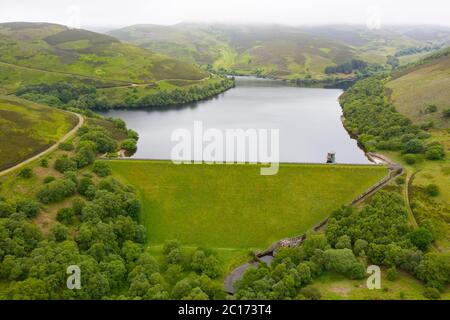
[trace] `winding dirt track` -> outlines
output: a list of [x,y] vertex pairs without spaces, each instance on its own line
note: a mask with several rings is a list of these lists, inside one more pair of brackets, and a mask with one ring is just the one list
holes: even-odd
[[[415,218],[410,202],[410,196],[411,198],[410,190],[412,187],[415,176],[422,170],[417,170],[419,171],[415,171],[412,175],[408,175],[405,187],[404,196],[405,205],[407,210],[408,218],[409,221],[414,230],[419,229],[419,226],[416,219]],[[441,251],[439,247],[433,242],[430,247],[431,250],[435,252],[439,252]]]
[[51,152],[57,148],[60,143],[64,142],[70,138],[75,135],[79,128],[83,125],[85,120],[83,116],[79,114],[70,112],[71,113],[77,116],[79,120],[78,124],[70,131],[49,148],[18,164],[10,168],[4,170],[0,172],[0,176],[6,175],[6,174],[18,169],[45,155]]
[[405,206],[407,210],[408,218],[410,222],[410,223],[414,229],[418,229],[419,227],[412,210],[411,208],[410,201],[410,196],[409,192],[413,182],[415,175],[420,172],[420,170],[415,172],[411,175],[407,175],[406,184],[405,182],[404,196]]
[[[110,79],[104,79],[99,77],[79,74],[67,72],[58,71],[54,71],[36,68],[26,66],[22,66],[2,61],[0,61],[0,66],[14,67],[19,69],[52,74],[57,74],[82,79],[94,80],[115,83],[115,85],[110,85],[100,88],[103,89],[113,89],[126,88],[145,87],[158,84],[164,81],[179,81],[190,80],[188,79],[163,79],[148,83],[133,83],[122,80]],[[210,77],[206,77],[202,79],[194,80],[200,82],[206,81]],[[14,94],[14,92],[10,92],[6,94],[9,95]]]

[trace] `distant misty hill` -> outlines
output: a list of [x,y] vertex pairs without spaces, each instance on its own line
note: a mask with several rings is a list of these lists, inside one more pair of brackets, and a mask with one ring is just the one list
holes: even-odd
[[[190,63],[178,60],[163,54],[150,51],[128,43],[124,43],[111,36],[81,29],[71,29],[62,25],[43,23],[12,22],[14,23],[0,23],[0,61],[4,69],[3,74],[10,73],[9,81],[18,69],[22,74],[19,78],[22,83],[32,71],[33,75],[28,77],[34,81],[38,81],[37,77],[46,81],[54,79],[55,75],[82,76],[86,83],[98,82],[117,83],[147,83],[164,79],[180,79],[197,80],[206,77],[207,73]],[[11,85],[7,80],[0,78],[0,84]],[[38,71],[45,71],[45,74],[37,74]]]
[[[198,63],[223,72],[242,74],[253,74],[288,79],[312,79],[323,80],[331,77],[340,78],[353,77],[367,65],[381,66],[402,64],[417,60],[432,51],[440,49],[450,42],[450,28],[429,26],[395,26],[385,27],[379,30],[370,30],[364,26],[333,25],[328,26],[298,27],[275,25],[239,25],[182,23],[173,26],[137,25],[111,31],[108,34],[125,41],[184,60]],[[351,65],[360,67],[355,69]]]
[[162,53],[153,51],[119,40],[112,36],[81,29],[72,29],[62,25],[43,23],[15,22],[11,23],[0,23],[0,94],[15,94],[28,100],[48,105],[84,109],[105,109],[119,107],[158,107],[188,103],[212,97],[228,89],[234,85],[232,80],[213,75],[191,62],[180,60]]
[[416,124],[424,124],[438,128],[450,128],[450,48],[438,52],[405,68],[399,70],[392,75],[391,80],[386,85],[390,93],[390,97],[395,104],[397,110],[404,114]]

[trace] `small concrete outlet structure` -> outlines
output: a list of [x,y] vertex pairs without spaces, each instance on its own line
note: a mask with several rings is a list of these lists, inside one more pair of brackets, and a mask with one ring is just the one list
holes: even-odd
[[327,164],[335,164],[336,162],[336,153],[332,151],[333,152],[329,152],[327,156]]

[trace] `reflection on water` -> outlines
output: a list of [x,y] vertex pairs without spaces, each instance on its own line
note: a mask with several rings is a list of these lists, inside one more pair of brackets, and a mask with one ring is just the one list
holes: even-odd
[[237,87],[214,98],[200,102],[182,106],[133,110],[112,110],[101,114],[113,117],[119,117],[125,120],[129,128],[138,132],[140,137],[138,148],[135,158],[164,159],[170,159],[171,151],[175,143],[171,141],[172,132],[177,129],[184,128],[192,131],[194,121],[202,121],[205,129],[214,128],[225,131],[227,129],[280,129],[280,162],[304,162],[325,163],[328,151],[335,151],[337,163],[369,163],[362,150],[357,146],[357,142],[348,135],[341,122],[342,111],[337,99],[343,91],[339,89],[325,89],[292,87],[278,81],[250,78],[237,78]]

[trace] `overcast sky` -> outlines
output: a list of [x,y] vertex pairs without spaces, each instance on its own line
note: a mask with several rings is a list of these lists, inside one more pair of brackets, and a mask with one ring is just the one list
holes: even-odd
[[444,0],[263,0],[0,0],[0,22],[15,21],[41,21],[58,23],[78,27],[109,26],[122,26],[145,23],[158,24],[172,24],[185,21],[202,22],[275,23],[296,25],[311,24],[325,24],[342,23],[382,25],[387,24],[427,24],[450,25],[450,0]]

